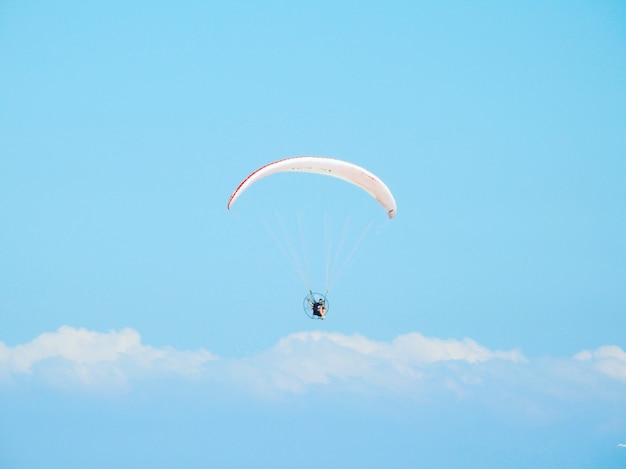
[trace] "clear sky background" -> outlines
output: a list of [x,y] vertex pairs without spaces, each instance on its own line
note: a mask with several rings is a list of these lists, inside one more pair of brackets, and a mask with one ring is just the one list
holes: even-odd
[[[626,386],[626,6],[622,1],[269,2],[52,2],[0,1],[0,468],[338,467],[626,467]],[[377,222],[329,294],[331,308],[327,322],[308,320],[301,308],[306,291],[267,232],[281,224],[272,213],[294,206],[304,209],[307,217],[342,216],[346,206],[353,219]],[[324,182],[314,176],[268,177],[226,210],[227,197],[247,174],[270,161],[296,155],[321,155],[349,160],[379,175],[395,193],[399,215],[389,223],[375,201],[347,184]]]

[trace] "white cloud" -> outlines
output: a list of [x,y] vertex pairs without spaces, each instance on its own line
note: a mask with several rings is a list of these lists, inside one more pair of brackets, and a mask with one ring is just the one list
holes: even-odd
[[[373,388],[409,392],[417,383],[421,386],[429,366],[445,363],[473,364],[495,360],[502,360],[514,363],[524,363],[527,359],[518,351],[491,351],[469,339],[462,340],[429,338],[418,333],[402,334],[390,342],[373,341],[357,334],[351,335],[322,332],[298,332],[280,340],[276,346],[252,360],[257,366],[270,367],[272,373],[265,378],[272,380],[279,389],[302,392],[310,385],[355,381],[362,382],[369,391]],[[457,376],[462,385],[447,378],[447,388],[458,390],[461,386],[481,381],[464,376]],[[262,386],[269,386],[265,381]]]
[[12,347],[0,342],[0,383],[27,386],[35,384],[64,389],[84,389],[95,392],[128,391],[155,378],[181,383],[191,380],[205,393],[236,390],[256,396],[276,396],[324,391],[360,395],[394,396],[423,401],[480,399],[483,403],[502,396],[518,401],[505,404],[512,407],[525,400],[528,408],[539,408],[527,396],[538,395],[557,401],[568,402],[599,398],[622,402],[626,393],[626,353],[618,346],[604,346],[592,351],[585,350],[570,358],[545,358],[529,360],[518,350],[492,350],[470,339],[443,339],[426,337],[416,332],[400,335],[390,341],[378,341],[356,334],[351,335],[316,331],[295,333],[281,339],[271,348],[252,357],[220,359],[207,350],[183,351],[168,347],[158,348],[143,344],[137,330],[125,329],[103,333],[63,326],[55,332],[42,334],[30,342]]
[[470,363],[482,362],[494,359],[502,359],[517,362],[522,362],[526,360],[519,350],[505,351],[491,351],[470,339],[461,340],[429,338],[415,332],[398,336],[390,343],[372,341],[358,334],[349,336],[336,333],[317,332],[295,333],[280,341],[276,347],[276,351],[283,353],[291,351],[296,345],[305,343],[314,344],[326,341],[333,344],[339,348],[352,351],[361,355],[390,360],[400,360],[409,363],[433,363],[445,361],[462,361]]
[[77,386],[91,388],[106,388],[125,387],[132,380],[142,376],[164,373],[186,376],[199,375],[205,362],[215,359],[213,355],[206,351],[178,351],[169,347],[159,348],[142,345],[140,335],[130,328],[102,333],[64,326],[55,332],[42,334],[29,343],[13,347],[9,347],[0,342],[0,380],[6,381],[12,377],[27,376],[37,376],[52,384],[65,387]]
[[444,361],[461,361],[471,363],[483,362],[495,359],[500,359],[515,362],[525,362],[526,360],[519,350],[503,351],[492,351],[467,338],[460,341],[452,339],[443,340],[436,338],[427,338],[418,333],[412,333],[397,337],[391,345],[389,352],[391,356],[397,359],[405,359],[415,363],[432,363]]
[[613,378],[626,382],[626,352],[619,347],[612,345],[607,345],[598,348],[592,351],[586,350],[580,352],[573,357],[580,362],[586,362],[591,363],[594,368],[600,372]]

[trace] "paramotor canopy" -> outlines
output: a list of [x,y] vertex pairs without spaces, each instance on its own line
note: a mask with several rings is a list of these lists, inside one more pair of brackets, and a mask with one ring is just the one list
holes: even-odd
[[[333,244],[325,216],[323,226],[325,243],[323,256],[313,256],[315,261],[319,259],[325,260],[326,282],[326,294],[313,292],[309,274],[310,268],[306,249],[305,234],[315,233],[322,223],[311,224],[310,230],[302,230],[302,219],[298,217],[300,243],[293,243],[289,235],[289,230],[279,224],[286,241],[281,244],[279,236],[271,235],[275,239],[309,291],[303,302],[303,308],[306,315],[312,319],[325,319],[329,308],[327,296],[332,284],[352,257],[372,223],[371,219],[365,227],[360,236],[351,238],[347,232],[348,222],[344,223],[335,251],[335,258],[333,262],[331,248]],[[311,156],[298,156],[283,159],[264,165],[247,176],[238,186],[229,198],[227,206],[229,210],[234,203],[251,185],[267,176],[282,172],[302,172],[334,177],[355,185],[372,196],[385,210],[389,219],[394,218],[397,212],[395,199],[388,187],[375,175],[360,166],[339,159]],[[341,250],[352,241],[353,246],[344,260],[339,262]],[[293,246],[297,244],[304,247],[302,260]]]
[[362,167],[339,159],[310,156],[299,156],[275,161],[259,168],[242,181],[230,197],[227,206],[229,210],[237,198],[249,187],[257,181],[269,175],[281,172],[303,172],[312,173],[334,177],[342,179],[359,187],[367,192],[379,202],[385,209],[390,219],[396,215],[397,211],[396,203],[392,193],[384,183],[376,176]]

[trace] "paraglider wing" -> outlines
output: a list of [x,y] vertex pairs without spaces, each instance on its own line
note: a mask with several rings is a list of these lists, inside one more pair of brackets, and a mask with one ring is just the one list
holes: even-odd
[[396,202],[390,190],[378,177],[363,168],[351,163],[342,160],[331,158],[308,156],[301,156],[279,160],[266,165],[253,172],[245,179],[240,184],[230,197],[228,204],[229,210],[235,201],[245,190],[257,181],[267,176],[280,172],[306,172],[324,175],[342,179],[363,189],[378,201],[386,210],[389,218],[393,218],[397,212]]

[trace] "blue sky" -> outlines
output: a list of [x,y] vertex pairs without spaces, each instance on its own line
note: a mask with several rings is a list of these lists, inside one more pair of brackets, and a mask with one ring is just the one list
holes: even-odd
[[[626,246],[626,10],[622,2],[263,2],[108,2],[104,4],[0,1],[0,454],[0,467],[237,467],[264,464],[270,467],[623,467],[626,460],[626,390]],[[306,290],[269,234],[286,222],[294,230],[310,228],[292,213],[295,209],[312,217],[350,218],[353,239],[370,219],[375,224],[330,292],[331,309],[327,322],[308,320],[301,310]],[[227,198],[244,176],[269,161],[296,155],[330,156],[354,162],[381,176],[397,198],[399,215],[390,222],[372,198],[347,185],[310,175],[272,176],[246,192],[229,213]],[[315,233],[307,255],[318,257]]]

